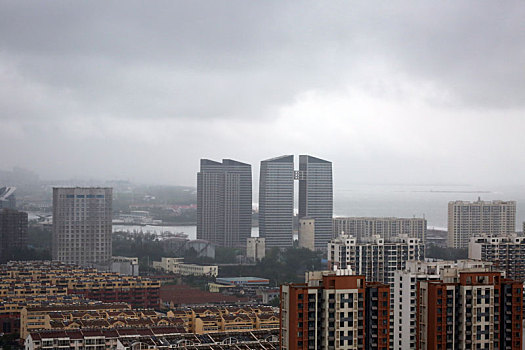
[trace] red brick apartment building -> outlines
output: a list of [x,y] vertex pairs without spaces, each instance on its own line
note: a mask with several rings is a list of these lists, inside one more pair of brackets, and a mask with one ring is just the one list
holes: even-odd
[[367,283],[364,276],[351,275],[351,270],[340,270],[308,273],[305,284],[291,284],[281,286],[280,326],[280,349],[389,349],[389,331],[390,289],[388,285],[375,282]]

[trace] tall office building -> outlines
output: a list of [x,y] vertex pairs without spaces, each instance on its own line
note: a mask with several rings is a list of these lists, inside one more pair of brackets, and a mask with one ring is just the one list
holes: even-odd
[[489,268],[449,268],[441,271],[440,280],[420,281],[417,288],[416,327],[416,349],[522,349],[523,329],[522,325],[523,317],[523,282],[505,279],[501,272],[494,271]]
[[0,209],[0,263],[6,262],[16,257],[15,252],[21,248],[25,248],[27,244],[28,222],[28,215],[27,213],[11,209]]
[[337,217],[333,219],[334,233],[334,237],[344,234],[355,237],[359,241],[378,235],[386,240],[403,235],[407,235],[409,237],[418,238],[425,243],[427,228],[427,221],[423,218],[407,218],[385,217]]
[[246,241],[251,235],[252,195],[252,182],[251,165],[228,159],[223,159],[222,163],[206,159],[201,159],[200,166],[200,171],[197,175],[197,238],[209,241],[220,246],[231,247],[246,246]]
[[516,201],[481,201],[479,198],[478,201],[472,202],[459,201],[449,202],[448,207],[448,246],[455,248],[467,248],[471,237],[485,234],[494,235],[498,235],[511,234],[515,233],[516,205]]
[[364,276],[353,275],[351,270],[339,270],[335,271],[326,271],[308,272],[305,284],[289,284],[281,286],[280,316],[281,320],[280,335],[280,349],[389,349],[389,320],[390,306],[389,297],[390,293],[389,286],[375,282],[367,282]]
[[394,272],[405,268],[407,261],[414,260],[424,260],[425,254],[424,244],[417,238],[399,237],[387,241],[377,235],[364,242],[358,242],[354,237],[346,235],[342,235],[328,242],[328,264],[329,268],[336,267],[340,269],[344,269],[351,268],[356,274],[366,276],[367,280],[391,284],[394,282]]
[[90,266],[102,268],[110,268],[112,252],[112,189],[95,187],[89,188],[74,187],[68,188],[53,188],[53,223],[52,254],[53,260],[85,266]]
[[260,170],[259,195],[259,236],[266,238],[266,247],[291,247],[293,243],[293,220],[294,198],[294,158],[292,154],[261,161]]
[[315,249],[325,250],[329,241],[332,237],[333,229],[333,192],[332,169],[332,163],[328,161],[306,155],[299,155],[299,170],[296,175],[299,181],[299,218],[309,217],[315,220]]

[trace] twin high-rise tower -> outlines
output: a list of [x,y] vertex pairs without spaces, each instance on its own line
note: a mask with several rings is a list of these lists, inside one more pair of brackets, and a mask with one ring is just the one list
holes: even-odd
[[228,159],[224,159],[222,163],[206,159],[201,159],[200,166],[200,171],[197,175],[197,238],[207,240],[219,246],[232,247],[245,246],[247,238],[251,236],[252,190],[252,182],[251,165]]
[[[332,238],[333,192],[331,162],[306,155],[299,155],[299,170],[294,170],[294,155],[286,155],[262,161],[260,169],[259,196],[259,236],[265,238],[267,247],[289,247],[293,245],[294,193],[294,180],[299,180],[299,219],[306,218],[313,219],[315,227],[314,234],[314,249],[326,249],[328,241]],[[202,158],[197,179],[197,237],[214,243],[221,246],[244,246],[251,233],[252,184],[251,179],[251,165],[231,160],[225,160],[221,163]]]
[[332,162],[306,155],[299,155],[299,171],[294,171],[294,155],[287,155],[262,161],[260,169],[259,198],[259,236],[265,238],[267,247],[287,247],[292,246],[293,242],[294,179],[299,181],[299,219],[309,218],[314,220],[314,241],[315,249],[326,249],[327,243],[332,237],[333,196],[332,169]]

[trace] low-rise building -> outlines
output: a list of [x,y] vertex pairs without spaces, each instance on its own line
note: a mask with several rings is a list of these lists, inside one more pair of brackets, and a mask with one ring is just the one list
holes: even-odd
[[131,257],[113,256],[111,263],[111,271],[122,275],[139,276],[139,262],[137,257]]
[[216,283],[231,286],[250,287],[254,287],[265,286],[269,285],[269,279],[253,277],[221,277],[216,279]]
[[216,265],[185,264],[183,261],[183,258],[167,258],[163,257],[160,262],[158,261],[153,261],[153,267],[164,271],[185,276],[205,276],[216,277],[218,274],[218,266]]
[[139,276],[124,276],[116,273],[100,271],[92,268],[81,267],[77,265],[67,264],[55,261],[18,261],[0,265],[0,297],[55,295],[66,295],[73,294],[80,295],[85,298],[109,303],[120,302],[130,303],[133,307],[154,308],[159,306],[159,296],[160,282]]
[[87,330],[41,331],[32,332],[25,341],[25,350],[83,349],[105,349],[126,350],[147,349],[154,350],[175,349],[182,350],[186,349],[199,350],[217,349],[226,350],[251,349],[278,349],[278,330],[264,330],[229,332],[219,332],[200,335],[184,332],[184,330],[176,327],[151,327],[147,329],[138,329],[134,328],[113,330],[97,329]]

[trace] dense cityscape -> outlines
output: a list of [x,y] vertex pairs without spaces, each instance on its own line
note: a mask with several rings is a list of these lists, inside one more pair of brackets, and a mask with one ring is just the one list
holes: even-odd
[[487,1],[471,0],[449,1],[181,0],[69,1],[0,0],[0,350],[478,350],[525,350],[525,139],[525,0]]
[[[237,349],[521,349],[523,345],[523,299],[525,275],[525,238],[516,229],[516,202],[511,200],[450,201],[448,205],[448,230],[429,229],[425,217],[339,217],[333,215],[332,162],[308,155],[300,155],[298,171],[295,167],[293,154],[260,161],[259,205],[252,205],[252,165],[225,158],[222,163],[202,158],[191,195],[173,196],[170,201],[184,204],[159,204],[152,189],[125,204],[114,205],[123,192],[145,191],[129,183],[111,187],[47,186],[34,177],[28,182],[14,181],[20,188],[8,185],[0,189],[0,298],[1,340],[4,348],[47,349],[65,348],[134,349],[140,348]],[[127,227],[166,226],[182,216],[196,223],[196,238],[183,233],[154,233],[121,229]],[[172,208],[172,219],[158,208]],[[48,237],[47,245],[33,236]],[[39,187],[34,193],[23,188]],[[260,228],[255,235],[252,226]]]

